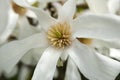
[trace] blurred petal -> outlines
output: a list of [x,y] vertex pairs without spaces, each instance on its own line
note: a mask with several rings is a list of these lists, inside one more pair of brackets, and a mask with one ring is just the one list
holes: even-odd
[[6,72],[10,72],[13,67],[14,67],[24,54],[30,50],[30,49],[38,47],[42,47],[48,45],[46,44],[47,42],[46,43],[45,38],[43,34],[36,34],[34,35],[29,37],[25,39],[11,42],[7,44],[6,44],[0,48],[0,71],[5,70]]
[[65,80],[81,80],[81,78],[80,74],[76,65],[72,60],[70,57],[68,60],[66,73],[65,78]]
[[102,55],[98,53],[92,52],[94,51],[90,48],[84,45],[77,41],[76,41],[74,45],[73,43],[73,45],[68,51],[70,56],[83,74],[84,75],[89,79],[92,80],[115,80],[115,79],[119,73],[120,71],[120,62],[118,62],[114,60]]
[[108,8],[110,12],[111,13],[120,15],[120,0],[109,0],[108,4]]
[[1,18],[0,19],[0,43],[1,43],[5,42],[14,29],[15,27],[19,16],[13,12],[10,8],[10,1],[8,0],[1,0],[0,3],[1,8],[2,8],[4,9],[0,11],[2,11],[0,14]]
[[115,41],[113,40],[118,41],[120,38],[120,34],[119,36],[120,32],[120,18],[114,15],[107,15],[109,14],[105,15],[100,15],[88,14],[90,15],[85,15],[81,16],[74,20],[73,24],[73,28],[75,33],[74,32],[74,37],[78,37],[89,38],[93,38],[97,39],[111,41]]
[[21,69],[20,70],[19,77],[18,75],[18,80],[27,80],[30,75],[31,71],[27,66],[22,65]]
[[110,50],[110,57],[120,60],[120,49],[116,49],[112,48]]
[[95,13],[109,13],[107,5],[108,0],[86,0],[87,3],[91,11]]
[[28,22],[27,18],[23,16],[23,18],[22,16],[19,20],[19,34],[18,38],[21,39],[28,37],[38,32],[36,30],[32,28],[34,26],[31,26]]
[[51,47],[50,47],[46,49],[40,59],[38,63],[34,72],[34,74],[32,80],[52,80],[56,69],[57,62],[62,52],[62,51],[57,49],[57,50]]
[[63,21],[68,20],[66,21],[72,20],[76,10],[76,5],[75,0],[68,0],[58,11],[59,16],[58,14],[58,20]]
[[8,14],[10,7],[9,1],[7,0],[0,0],[0,10],[1,8],[0,17],[1,17],[0,20],[0,34],[3,32],[6,27],[5,26],[7,25],[8,19]]
[[39,23],[43,29],[47,31],[49,27],[55,23],[56,23],[56,20],[46,13],[39,8],[36,8],[31,6],[24,0],[19,0],[21,1],[17,0],[14,0],[17,4],[30,9],[35,12],[35,13],[37,16],[39,20]]

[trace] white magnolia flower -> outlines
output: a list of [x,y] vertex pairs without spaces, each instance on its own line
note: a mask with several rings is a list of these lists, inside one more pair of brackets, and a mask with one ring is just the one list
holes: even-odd
[[[76,79],[80,79],[78,75],[77,76],[78,72],[76,69],[78,68],[88,79],[93,80],[114,80],[117,75],[119,74],[120,70],[120,63],[107,57],[97,53],[91,48],[79,42],[76,38],[94,38],[102,40],[109,41],[119,40],[120,38],[120,27],[119,18],[113,15],[110,17],[106,15],[91,15],[93,14],[80,16],[73,20],[73,16],[75,11],[75,0],[69,0],[60,8],[58,12],[59,16],[57,20],[51,17],[39,9],[35,8],[33,8],[23,1],[21,0],[16,0],[16,2],[23,6],[25,6],[32,9],[37,15],[39,19],[39,22],[43,30],[42,32],[31,36],[25,39],[11,42],[7,44],[6,44],[0,48],[0,71],[4,71],[3,70],[9,73],[14,66],[21,58],[25,53],[34,48],[45,48],[45,49],[36,67],[32,80],[52,80],[54,73],[55,72],[58,59],[61,58],[62,60],[66,60],[69,56],[69,62],[66,74],[66,79],[70,79],[72,80]],[[75,72],[75,75],[69,76],[69,70],[73,71],[73,75]],[[70,65],[73,64],[75,65]]]

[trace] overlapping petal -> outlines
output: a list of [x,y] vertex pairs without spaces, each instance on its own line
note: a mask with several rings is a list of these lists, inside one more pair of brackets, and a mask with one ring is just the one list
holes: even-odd
[[10,1],[8,0],[1,0],[0,4],[1,8],[3,8],[3,10],[1,10],[0,17],[1,15],[0,22],[0,44],[6,41],[10,34],[11,34],[15,27],[19,16],[13,12],[10,8]]
[[115,79],[119,73],[120,71],[120,63],[114,60],[100,54],[94,52],[93,50],[77,41],[76,41],[74,45],[68,50],[70,56],[78,67],[79,67],[80,70],[88,79],[93,80],[115,80]]

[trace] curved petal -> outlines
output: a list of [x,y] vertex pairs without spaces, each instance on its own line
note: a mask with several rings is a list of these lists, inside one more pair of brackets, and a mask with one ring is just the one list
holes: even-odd
[[6,23],[4,23],[8,25],[5,26],[5,30],[2,31],[4,31],[1,35],[0,37],[1,43],[7,40],[7,39],[10,35],[10,33],[11,35],[16,26],[19,16],[16,14],[11,10],[10,9],[9,14],[10,14],[8,18],[8,24]]
[[84,45],[77,41],[76,41],[74,45],[73,43],[73,45],[68,51],[70,56],[78,67],[79,67],[80,70],[88,79],[93,80],[115,80],[115,79],[119,73],[120,71],[120,62],[118,62],[114,60],[102,55],[98,53],[92,52],[94,51],[90,48]]
[[109,0],[108,4],[108,8],[110,12],[111,13],[120,15],[120,0]]
[[76,5],[75,0],[68,0],[58,11],[59,16],[58,14],[58,20],[63,21],[67,21],[72,20],[75,13],[76,7]]
[[93,38],[108,41],[115,41],[113,40],[117,41],[116,40],[118,41],[120,38],[120,34],[119,36],[120,32],[120,18],[114,15],[107,15],[109,14],[105,15],[99,15],[91,14],[88,14],[81,16],[74,20],[73,24],[73,28],[75,33],[74,32],[74,37],[78,37],[89,38]]
[[25,39],[11,42],[2,46],[1,48],[0,46],[0,71],[5,70],[6,72],[10,72],[13,67],[14,67],[24,54],[30,50],[30,49],[38,47],[42,47],[48,45],[46,43],[48,42],[45,41],[45,37],[41,34],[36,34],[34,35],[29,37]]
[[[17,22],[19,16],[13,12],[10,8],[10,4],[9,0],[1,0],[0,3],[1,8],[3,8],[2,12],[0,14],[1,18],[0,19],[0,43],[1,43],[5,42],[14,29]],[[1,5],[1,3],[2,3],[2,4]]]
[[67,69],[65,77],[65,80],[81,80],[81,78],[80,74],[76,65],[70,57],[68,60],[67,67]]
[[62,52],[61,50],[57,50],[51,47],[50,47],[46,49],[40,59],[38,63],[34,72],[32,80],[52,80],[52,79],[54,75],[54,73],[56,69],[57,62]]
[[109,13],[107,5],[108,0],[86,0],[87,3],[91,11],[95,13]]

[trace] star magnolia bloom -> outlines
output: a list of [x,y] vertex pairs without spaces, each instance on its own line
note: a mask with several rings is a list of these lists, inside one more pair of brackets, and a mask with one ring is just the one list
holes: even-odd
[[[25,39],[11,42],[7,44],[6,44],[0,48],[0,71],[5,70],[3,71],[9,72],[25,53],[34,48],[46,48],[43,53],[36,67],[32,80],[52,80],[56,67],[58,59],[60,58],[66,60],[68,56],[70,60],[69,61],[69,62],[66,74],[66,78],[69,79],[74,80],[76,77],[76,79],[80,79],[77,73],[78,73],[77,68],[89,79],[92,80],[114,80],[117,75],[119,74],[120,70],[120,63],[107,57],[97,53],[95,53],[95,51],[89,47],[79,42],[76,38],[79,37],[94,38],[109,41],[119,40],[120,38],[120,26],[119,19],[115,16],[112,15],[111,17],[103,15],[91,15],[93,14],[80,16],[73,20],[73,16],[75,11],[76,4],[75,6],[75,0],[69,0],[58,10],[59,16],[57,20],[51,17],[39,9],[30,7],[24,0],[16,0],[16,2],[23,6],[25,6],[32,9],[37,15],[39,19],[39,23],[41,24],[43,31],[43,32],[31,36]],[[71,75],[74,77],[68,78],[70,77],[69,70],[71,69],[75,75]],[[62,55],[67,55],[66,57]],[[72,67],[73,69],[69,68]]]

